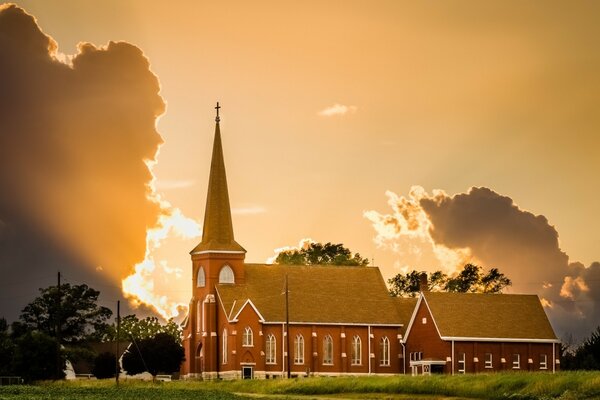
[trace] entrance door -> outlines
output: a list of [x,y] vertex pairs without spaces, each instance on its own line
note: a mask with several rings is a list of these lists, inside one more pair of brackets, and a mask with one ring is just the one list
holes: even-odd
[[249,366],[242,366],[242,379],[253,379],[253,367]]

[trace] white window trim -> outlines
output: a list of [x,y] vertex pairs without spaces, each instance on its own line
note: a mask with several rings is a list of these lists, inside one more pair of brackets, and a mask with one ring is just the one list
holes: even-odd
[[[485,368],[490,369],[494,368],[493,367],[493,354],[491,353],[485,353],[485,360],[484,364]],[[488,354],[489,356],[489,361],[488,358]]]
[[244,332],[242,338],[242,346],[245,347],[253,347],[253,332],[251,328],[247,326],[246,328],[245,326]]
[[303,365],[304,363],[304,340],[303,335],[299,334],[295,336],[294,345],[294,364],[297,365]]
[[219,274],[219,283],[222,284],[234,284],[235,282],[235,275],[233,269],[227,264],[226,264],[221,267]]
[[547,363],[548,358],[547,354],[540,354],[540,368],[541,370],[545,370],[548,369],[548,361]]
[[380,366],[386,366],[386,367],[390,366],[390,342],[386,335],[381,340],[381,353]]
[[[274,335],[270,333],[267,337],[267,343],[265,351],[266,355],[266,358],[265,363],[268,365],[276,365],[277,363],[276,350],[276,339]],[[271,356],[270,352],[271,354],[272,352],[272,358]]]
[[201,301],[197,301],[196,304],[196,330],[197,332],[201,332],[202,324],[202,306]]
[[[197,277],[197,282],[196,280],[197,287],[205,287],[206,283],[205,271],[204,270],[203,266],[201,266],[198,268]],[[202,280],[199,279],[202,278]]]
[[[323,339],[323,365],[334,365],[333,358],[333,338],[328,333]],[[329,350],[328,345],[330,345],[330,352],[327,350]]]
[[[514,353],[512,359],[512,369],[520,369],[520,354],[516,353]],[[515,357],[516,355],[516,359],[515,361]]]
[[351,365],[356,366],[362,365],[362,343],[361,338],[357,335],[355,335],[352,340]]
[[[466,353],[462,352],[464,353],[459,353],[459,357],[457,359],[458,369],[458,373],[465,374],[466,372]],[[462,363],[462,367],[461,369],[461,365]]]
[[223,331],[222,338],[222,364],[227,364],[228,360],[228,333],[226,327]]

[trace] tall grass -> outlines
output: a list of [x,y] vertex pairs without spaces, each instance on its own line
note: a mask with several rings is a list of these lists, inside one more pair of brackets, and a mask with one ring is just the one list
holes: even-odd
[[227,391],[247,393],[314,395],[331,395],[349,393],[415,394],[463,397],[478,399],[545,399],[600,399],[600,372],[562,372],[557,374],[539,373],[506,373],[452,376],[436,375],[432,376],[360,377],[316,378],[287,380],[222,382],[213,384]]
[[509,400],[573,400],[600,399],[600,372],[562,372],[557,374],[539,373],[506,373],[454,376],[430,376],[356,377],[280,379],[273,380],[219,381],[203,382],[197,381],[151,382],[125,381],[117,388],[112,380],[101,381],[53,382],[27,386],[0,386],[0,400],[43,399],[71,399],[94,400],[98,399],[121,400],[148,400],[161,399],[178,400],[197,399],[228,400],[248,398],[244,394],[282,398],[301,396],[330,396],[385,399],[403,395],[426,395],[435,398],[455,397],[475,399]]

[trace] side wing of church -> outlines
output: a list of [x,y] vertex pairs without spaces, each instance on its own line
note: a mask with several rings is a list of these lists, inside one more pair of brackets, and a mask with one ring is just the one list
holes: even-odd
[[[530,365],[533,358],[543,365],[542,355],[548,356],[549,370],[555,370],[555,353],[544,345],[550,342],[554,350],[556,339],[541,305],[532,305],[530,317],[542,322],[535,326],[531,337],[502,337],[487,330],[452,330],[463,325],[455,320],[472,319],[471,315],[458,312],[479,295],[461,298],[463,304],[444,309],[445,297],[433,293],[421,294],[420,299],[401,299],[390,297],[382,275],[377,267],[291,266],[245,263],[246,250],[235,241],[229,199],[220,130],[219,107],[217,102],[217,113],[202,240],[191,252],[193,275],[193,292],[183,330],[185,359],[180,371],[183,378],[265,378],[324,375],[354,375],[416,373],[429,373],[433,364],[444,372],[453,373],[462,365],[470,372],[479,371],[492,341],[507,339],[510,344],[522,343],[523,365]],[[497,362],[511,352],[503,343],[496,343],[493,352]],[[417,323],[428,319],[435,325],[437,331],[425,330]],[[450,312],[456,324],[446,323]],[[473,339],[470,332],[479,332],[480,336]],[[536,329],[542,326],[547,330],[540,334]],[[514,323],[507,314],[506,325]],[[459,361],[456,357],[462,357],[473,361]],[[483,307],[489,303],[474,301]],[[432,362],[423,362],[430,354]],[[529,295],[528,304],[536,302]],[[499,302],[493,306],[503,310]]]

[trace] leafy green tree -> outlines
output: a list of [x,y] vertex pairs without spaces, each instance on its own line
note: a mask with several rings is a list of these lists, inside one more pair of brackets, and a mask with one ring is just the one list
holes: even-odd
[[16,347],[9,335],[8,330],[8,325],[6,319],[0,317],[0,376],[14,375],[13,368],[14,359]]
[[[427,277],[427,289],[431,291],[436,291],[484,293],[501,293],[504,288],[512,284],[511,280],[508,278],[496,268],[492,268],[488,272],[484,274],[481,267],[473,264],[466,264],[461,271],[451,276],[449,276],[440,271],[436,271]],[[426,273],[413,270],[406,274],[399,274],[388,280],[390,294],[393,296],[402,296],[415,297],[420,290],[420,284],[421,276]]]
[[16,348],[14,362],[14,373],[20,376],[27,382],[51,379],[60,379],[64,378],[64,367],[57,370],[57,362],[64,366],[65,362],[64,354],[60,350],[56,338],[50,336],[45,333],[38,331],[29,331],[15,340]]
[[[140,320],[134,313],[121,318],[120,329],[120,340],[138,340],[155,337],[158,333],[165,333],[171,336],[179,343],[181,343],[181,327],[172,318],[165,324],[161,324],[158,318],[154,317],[147,317]],[[112,324],[106,331],[103,341],[111,341],[116,340],[116,325]]]
[[154,377],[159,373],[165,373],[170,374],[179,370],[181,364],[184,360],[184,350],[181,344],[177,342],[171,334],[165,333],[159,333],[151,338],[145,338],[134,342],[125,353],[122,360],[123,368],[129,375],[133,375],[147,371]]
[[294,250],[288,250],[280,252],[276,258],[275,263],[285,265],[329,265],[352,266],[365,266],[369,264],[369,260],[361,257],[359,253],[352,254],[350,250],[346,248],[341,244],[333,244],[329,242],[325,244],[317,243],[311,243],[305,248]]
[[78,285],[71,285],[67,283],[60,285],[60,292],[57,286],[52,286],[40,290],[40,295],[23,309],[17,323],[13,325],[13,329],[17,334],[33,330],[42,332],[51,337],[57,337],[60,328],[61,343],[77,343],[85,340],[96,339],[99,333],[105,331],[108,325],[107,321],[112,314],[111,310],[96,303],[100,292],[93,289],[84,284]]

